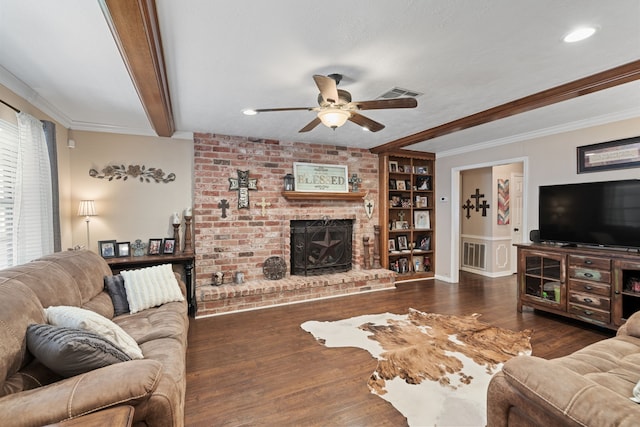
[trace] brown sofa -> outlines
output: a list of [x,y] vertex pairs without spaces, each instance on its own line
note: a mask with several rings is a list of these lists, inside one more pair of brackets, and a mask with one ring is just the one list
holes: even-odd
[[[104,289],[104,275],[111,275],[111,271],[104,259],[92,252],[83,250],[56,253],[28,263],[0,271],[0,419],[3,426],[39,426],[77,417],[116,405],[130,405],[135,407],[134,426],[184,426],[185,377],[188,322],[186,301],[171,302],[133,314],[127,314],[114,317],[114,308],[110,296]],[[145,358],[117,363],[68,378],[59,377],[40,363],[27,349],[26,332],[29,324],[47,324],[44,308],[61,305],[81,307],[98,313],[113,321],[136,340]],[[184,295],[185,284],[178,280]]]
[[490,427],[511,426],[638,426],[640,422],[640,405],[630,400],[634,388],[640,379],[640,311],[631,316],[614,337],[597,342],[567,356],[550,360],[529,356],[519,356],[506,362],[502,370],[492,378],[488,388],[487,403],[487,420]]

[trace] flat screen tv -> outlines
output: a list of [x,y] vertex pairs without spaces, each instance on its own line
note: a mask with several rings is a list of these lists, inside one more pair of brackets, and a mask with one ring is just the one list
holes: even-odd
[[550,242],[610,247],[640,248],[640,180],[624,180],[620,181],[596,182],[574,184],[539,186],[539,224],[540,240]]

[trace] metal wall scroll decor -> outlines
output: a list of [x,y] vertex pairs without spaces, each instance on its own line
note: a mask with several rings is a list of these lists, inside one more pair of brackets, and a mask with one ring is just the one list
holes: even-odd
[[142,182],[147,182],[166,183],[174,181],[177,176],[173,173],[166,174],[161,168],[147,168],[143,165],[130,165],[126,167],[123,165],[107,165],[99,172],[95,169],[89,169],[89,176],[100,179],[107,179],[108,181],[117,180],[127,181],[130,176],[132,179],[138,178]]
[[250,205],[249,200],[249,190],[257,190],[257,179],[249,178],[249,170],[245,171],[237,170],[237,178],[229,178],[230,185],[229,190],[238,190],[238,209],[249,209]]

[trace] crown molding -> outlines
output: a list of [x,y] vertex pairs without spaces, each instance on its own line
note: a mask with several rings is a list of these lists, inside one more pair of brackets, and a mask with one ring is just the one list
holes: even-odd
[[557,134],[569,132],[620,121],[640,117],[640,107],[619,112],[603,115],[592,118],[575,121],[556,126],[536,130],[531,132],[527,132],[507,137],[479,143],[445,151],[438,152],[437,159],[458,155],[467,154],[473,152],[530,140]]

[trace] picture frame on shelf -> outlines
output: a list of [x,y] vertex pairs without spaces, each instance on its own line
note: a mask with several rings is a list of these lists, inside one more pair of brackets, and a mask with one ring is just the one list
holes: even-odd
[[405,188],[406,190],[410,190],[412,188],[411,185],[411,181],[409,180],[405,180]]
[[416,239],[416,243],[415,245],[416,249],[424,251],[430,251],[431,237],[430,235],[421,235]]
[[98,242],[99,251],[101,256],[104,258],[112,258],[116,256],[116,240],[104,240]]
[[430,229],[430,218],[429,211],[425,210],[415,210],[414,213],[414,229]]
[[391,173],[395,173],[398,172],[398,162],[396,161],[389,161],[389,170]]
[[395,221],[394,228],[396,229],[403,230],[407,230],[409,229],[409,225],[408,221],[404,221],[398,220],[399,221]]
[[407,235],[399,235],[401,236],[397,236],[397,246],[399,251],[408,250],[409,248]]
[[396,190],[397,188],[397,183],[395,179],[389,179],[389,189],[392,190]]
[[116,249],[117,257],[129,257],[131,254],[130,246],[130,242],[117,242],[116,245]]
[[399,190],[406,190],[405,180],[397,180],[396,185],[396,189]]
[[429,176],[418,176],[416,179],[416,184],[417,190],[431,190],[431,177]]
[[388,251],[391,252],[395,251],[396,249],[396,243],[395,239],[391,238],[388,241]]
[[147,255],[160,255],[162,252],[162,245],[163,239],[159,238],[154,238],[156,239],[149,239]]
[[169,254],[171,255],[175,253],[176,239],[174,238],[165,238],[162,245],[162,254]]
[[416,174],[424,175],[429,174],[429,168],[426,166],[419,166],[417,167],[416,168]]

